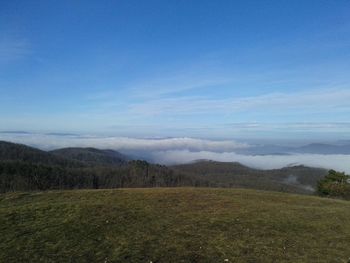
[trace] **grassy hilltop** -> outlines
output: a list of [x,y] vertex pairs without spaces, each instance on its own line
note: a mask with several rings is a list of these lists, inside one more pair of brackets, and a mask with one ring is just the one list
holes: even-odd
[[0,262],[233,262],[347,262],[350,256],[350,202],[306,196],[238,189],[160,188],[156,189],[87,190],[0,194]]

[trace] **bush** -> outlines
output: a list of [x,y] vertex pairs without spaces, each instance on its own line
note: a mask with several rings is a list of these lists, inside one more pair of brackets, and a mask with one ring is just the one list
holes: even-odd
[[350,199],[350,176],[342,172],[338,172],[333,170],[330,170],[326,176],[318,183],[317,191],[319,195],[324,196],[337,197],[346,199]]

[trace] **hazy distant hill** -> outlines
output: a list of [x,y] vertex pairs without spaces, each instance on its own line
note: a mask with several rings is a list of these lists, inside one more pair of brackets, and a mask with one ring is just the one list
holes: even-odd
[[251,155],[282,155],[299,153],[304,154],[350,154],[350,143],[339,145],[326,144],[318,143],[314,143],[298,147],[291,147],[275,145],[260,145],[254,146],[247,148],[237,149],[236,152],[240,154]]
[[190,163],[191,164],[177,165],[172,167],[174,170],[188,174],[197,176],[201,179],[204,179],[223,187],[240,187],[267,190],[273,190],[290,192],[305,193],[312,192],[316,186],[318,181],[327,174],[327,170],[323,169],[300,166],[286,167],[281,169],[265,170],[254,169],[245,166],[239,163],[229,162],[201,161]]
[[59,156],[86,163],[92,165],[117,165],[126,164],[129,158],[126,156],[116,151],[112,150],[101,150],[93,148],[64,148],[56,150],[49,152],[57,156]]
[[253,146],[245,148],[237,149],[234,151],[239,154],[250,155],[285,155],[290,153],[294,151],[297,148],[281,146],[277,145],[256,145],[258,146]]
[[350,144],[342,145],[334,145],[326,144],[315,143],[300,147],[299,147],[296,152],[305,153],[324,154],[350,154]]

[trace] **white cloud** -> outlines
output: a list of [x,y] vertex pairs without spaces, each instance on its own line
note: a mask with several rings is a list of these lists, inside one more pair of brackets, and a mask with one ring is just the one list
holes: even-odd
[[215,152],[228,151],[232,151],[235,149],[249,147],[248,144],[236,142],[231,140],[221,141],[208,140],[182,137],[184,138],[143,139],[141,138],[115,137],[78,136],[68,135],[70,136],[45,135],[41,134],[13,134],[15,133],[8,134],[4,133],[0,135],[0,139],[36,146],[45,149],[49,149],[65,147],[94,147],[104,149],[111,149],[123,151],[123,150],[130,151],[154,151],[187,149],[193,151],[211,151]]

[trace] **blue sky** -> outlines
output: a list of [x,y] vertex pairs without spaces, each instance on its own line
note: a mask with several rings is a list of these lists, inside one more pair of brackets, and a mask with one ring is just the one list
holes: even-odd
[[183,136],[213,138],[251,138],[350,139],[350,0],[326,1],[321,0],[265,1],[148,0],[106,1],[10,1],[0,0],[0,130],[13,130],[90,133],[122,136],[151,137]]

